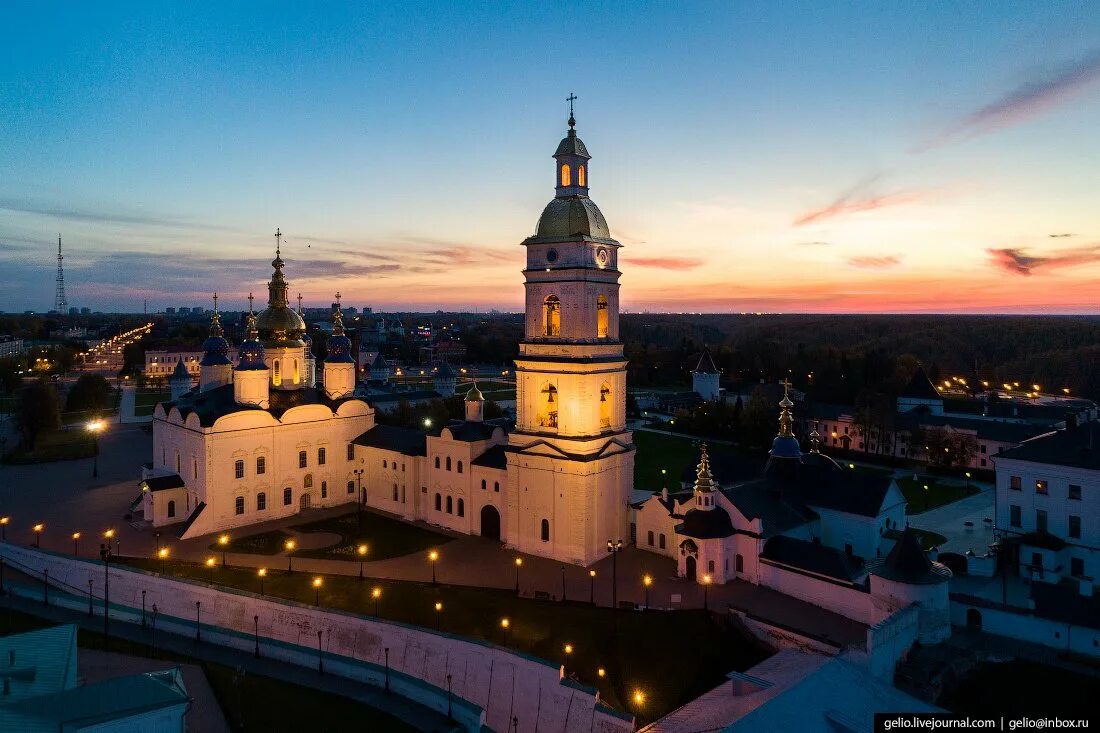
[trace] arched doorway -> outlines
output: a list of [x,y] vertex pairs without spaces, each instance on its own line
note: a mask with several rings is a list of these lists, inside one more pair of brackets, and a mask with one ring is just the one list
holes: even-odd
[[968,608],[966,615],[966,624],[968,628],[976,630],[981,630],[982,626],[982,618],[981,613],[978,609],[972,608]]
[[687,555],[685,562],[685,570],[686,568],[685,577],[690,581],[695,581],[697,576],[696,571],[696,558],[692,555]]
[[480,516],[481,530],[481,536],[499,541],[501,538],[500,515],[496,508],[490,505],[487,505],[482,508]]
[[304,492],[300,497],[300,510],[306,510],[310,509],[311,505],[311,498],[310,493]]

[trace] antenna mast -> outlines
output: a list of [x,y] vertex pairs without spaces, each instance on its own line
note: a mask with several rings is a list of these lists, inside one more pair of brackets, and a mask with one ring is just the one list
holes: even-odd
[[63,267],[62,262],[63,260],[61,238],[59,233],[58,241],[57,268],[55,298],[54,310],[60,313],[66,313],[68,305],[65,293]]

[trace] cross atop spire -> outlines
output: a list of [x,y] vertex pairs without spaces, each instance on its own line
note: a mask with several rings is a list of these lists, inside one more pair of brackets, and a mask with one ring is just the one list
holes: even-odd
[[574,116],[574,101],[579,98],[575,94],[571,92],[570,96],[565,100],[569,102],[570,108],[570,114],[568,122],[570,128],[574,128],[576,123]]
[[301,293],[299,293],[297,297],[298,303],[298,312],[301,316],[302,312],[302,302],[303,298]]
[[254,297],[253,293],[250,292],[248,296],[249,306],[249,312],[252,313],[253,311],[253,305]]
[[341,299],[342,295],[341,294],[338,290],[335,294],[335,296],[337,303],[337,307],[340,307],[341,303]]
[[342,320],[341,306],[340,302],[341,294],[338,290],[335,294],[336,300],[336,306],[333,312],[333,336],[343,336],[345,332],[344,326]]
[[784,437],[793,437],[793,416],[791,410],[794,404],[789,397],[789,390],[791,385],[788,379],[784,379],[781,383],[784,388],[784,396],[779,405],[781,409],[780,416],[780,427],[779,436]]
[[275,235],[276,240],[277,244],[276,253],[277,257],[279,257],[281,252],[281,237],[282,237],[280,228],[277,228]]
[[218,305],[217,307],[218,296],[216,292],[213,293],[213,298],[214,314],[217,315],[218,313]]

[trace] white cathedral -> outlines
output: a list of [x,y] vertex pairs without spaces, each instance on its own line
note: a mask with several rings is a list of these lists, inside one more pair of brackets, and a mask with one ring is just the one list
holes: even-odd
[[625,417],[626,362],[619,336],[619,243],[612,238],[602,213],[589,197],[589,155],[570,114],[568,132],[555,151],[556,197],[545,207],[534,235],[527,238],[525,337],[516,363],[517,413],[515,424],[483,419],[483,396],[475,385],[465,396],[465,419],[450,422],[437,437],[420,431],[377,424],[370,398],[356,398],[356,369],[337,304],[324,362],[316,368],[302,315],[290,306],[278,236],[267,308],[257,315],[250,308],[247,338],[237,348],[237,364],[232,363],[215,306],[209,337],[204,344],[197,388],[182,368],[171,378],[171,401],[157,405],[153,418],[153,461],[144,467],[141,498],[135,504],[155,527],[178,524],[181,537],[188,538],[289,516],[310,508],[361,503],[402,517],[501,540],[517,550],[586,566],[605,556],[608,540],[627,537],[635,450]]

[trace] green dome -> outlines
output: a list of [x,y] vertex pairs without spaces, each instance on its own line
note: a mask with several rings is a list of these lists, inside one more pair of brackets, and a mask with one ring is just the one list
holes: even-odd
[[586,196],[576,195],[552,199],[544,210],[537,224],[536,237],[570,237],[578,235],[610,239],[611,237],[607,223],[602,213],[593,201]]

